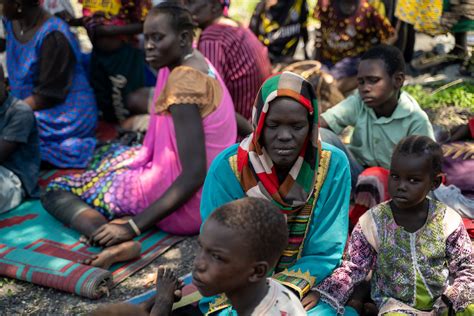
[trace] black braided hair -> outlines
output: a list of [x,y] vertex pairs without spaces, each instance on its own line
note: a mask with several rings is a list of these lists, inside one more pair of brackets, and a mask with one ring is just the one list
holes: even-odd
[[432,164],[432,177],[434,178],[442,173],[442,168],[443,154],[442,149],[440,145],[430,138],[426,136],[416,135],[412,135],[402,139],[397,145],[394,150],[393,156],[398,155],[420,155],[418,156],[426,155],[430,157]]
[[181,5],[179,1],[173,0],[169,0],[160,3],[154,7],[150,10],[149,15],[155,15],[159,13],[164,13],[170,16],[173,29],[179,32],[185,30],[194,31],[196,25],[193,20],[191,12],[185,7]]

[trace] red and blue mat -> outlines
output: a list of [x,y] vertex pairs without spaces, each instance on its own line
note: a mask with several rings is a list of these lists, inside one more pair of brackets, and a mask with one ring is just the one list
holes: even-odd
[[173,236],[157,230],[150,230],[134,239],[142,243],[142,250],[141,257],[128,262],[115,264],[108,270],[101,269],[77,263],[102,249],[95,247],[89,247],[79,242],[79,233],[63,225],[45,211],[38,200],[25,202],[17,208],[0,216],[0,275],[72,293],[92,299],[96,299],[107,293],[115,286],[124,280],[129,276],[143,268],[183,238],[181,237]]

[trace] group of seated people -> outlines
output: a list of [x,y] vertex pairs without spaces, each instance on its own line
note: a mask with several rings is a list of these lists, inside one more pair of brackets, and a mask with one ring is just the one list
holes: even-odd
[[[111,264],[139,257],[141,245],[132,239],[153,226],[175,235],[200,235],[192,280],[204,297],[199,306],[202,313],[225,315],[304,315],[365,314],[369,308],[358,295],[358,285],[371,276],[371,299],[382,315],[416,315],[421,311],[450,309],[460,316],[474,313],[474,268],[471,243],[460,216],[448,206],[427,196],[441,184],[443,155],[426,114],[408,93],[401,91],[406,75],[403,54],[391,45],[375,45],[357,57],[355,74],[358,91],[324,113],[320,113],[314,87],[305,78],[287,71],[272,76],[266,47],[247,29],[225,15],[228,0],[164,1],[149,10],[143,24],[103,25],[92,31],[94,47],[91,72],[103,71],[122,59],[114,55],[94,56],[115,47],[125,56],[137,50],[114,31],[120,30],[130,35],[143,28],[145,60],[158,73],[151,103],[145,93],[135,95],[144,106],[150,118],[142,145],[126,146],[119,143],[98,144],[94,137],[100,94],[91,88],[78,45],[66,22],[45,12],[36,0],[6,0],[4,4],[9,91],[0,79],[0,212],[16,208],[25,198],[39,198],[50,215],[81,233],[83,242],[102,247],[103,251],[82,263],[108,269]],[[152,315],[167,315],[181,285],[175,275],[167,269],[158,270],[158,295],[144,307]],[[40,166],[86,169],[52,180],[40,195],[37,183]],[[348,126],[355,127],[349,145],[343,144],[338,136]],[[349,201],[355,204],[351,211],[351,236],[345,253],[349,229]],[[203,29],[196,46],[193,42],[196,24]],[[130,69],[144,71],[141,65],[131,63]]]

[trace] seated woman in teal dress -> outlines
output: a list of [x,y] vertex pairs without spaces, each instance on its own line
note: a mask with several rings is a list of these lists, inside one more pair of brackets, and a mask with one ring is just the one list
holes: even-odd
[[[294,291],[301,300],[309,315],[335,315],[336,311],[323,301],[316,304],[316,296],[312,289],[340,265],[348,233],[348,218],[349,196],[351,187],[349,165],[346,157],[339,149],[319,141],[318,132],[318,108],[315,93],[311,84],[298,75],[288,72],[284,72],[267,80],[262,86],[254,106],[252,120],[254,132],[239,144],[231,146],[216,157],[210,168],[204,184],[201,203],[201,214],[203,223],[216,208],[228,202],[248,196],[265,198],[275,203],[287,217],[289,232],[289,244],[283,254],[273,274],[273,278]],[[210,315],[231,315],[231,307],[223,295],[216,297],[208,297],[201,300],[200,308],[203,313]],[[354,309],[347,307],[344,315],[357,315]]]

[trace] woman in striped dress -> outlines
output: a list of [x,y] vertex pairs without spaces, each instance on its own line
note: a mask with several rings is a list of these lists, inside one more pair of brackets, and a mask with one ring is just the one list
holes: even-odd
[[186,5],[193,15],[195,21],[202,30],[197,45],[198,50],[211,62],[222,77],[232,97],[237,115],[238,131],[240,136],[246,136],[252,132],[249,121],[252,113],[252,106],[259,89],[263,82],[272,72],[267,49],[248,28],[244,27],[239,23],[227,17],[227,12],[230,2],[229,0],[199,0],[193,1],[185,0]]

